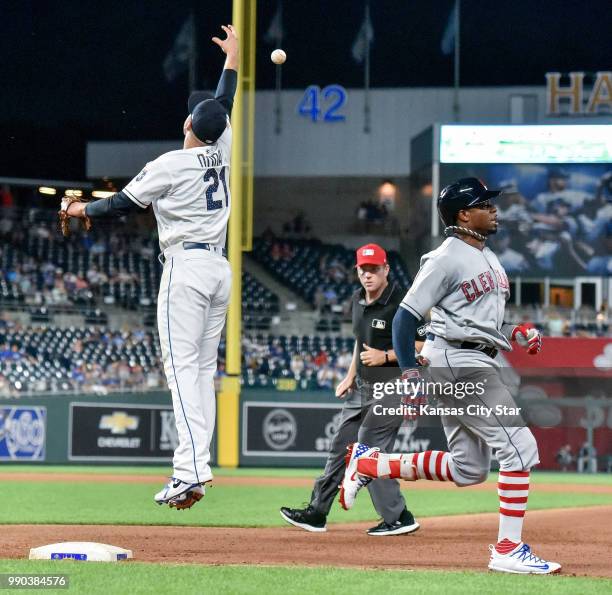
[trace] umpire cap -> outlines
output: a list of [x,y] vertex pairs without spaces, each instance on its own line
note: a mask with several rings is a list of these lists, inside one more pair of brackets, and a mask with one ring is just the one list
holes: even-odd
[[462,178],[443,188],[439,196],[437,203],[438,211],[443,223],[447,226],[451,226],[455,224],[455,217],[460,210],[468,209],[478,204],[498,196],[501,194],[501,190],[488,190],[482,181],[474,177]]
[[188,100],[188,108],[192,118],[192,130],[197,138],[202,142],[206,144],[214,144],[223,133],[227,125],[227,111],[220,102],[215,99],[212,93],[204,91],[195,91],[190,96]]

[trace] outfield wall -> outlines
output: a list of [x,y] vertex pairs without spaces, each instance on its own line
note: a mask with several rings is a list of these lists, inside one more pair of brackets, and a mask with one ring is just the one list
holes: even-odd
[[[51,395],[0,401],[0,463],[63,464],[95,465],[100,464],[171,464],[172,454],[178,442],[169,393],[161,391],[142,393],[118,393],[104,397],[88,395]],[[309,392],[252,389],[243,391],[240,412],[240,466],[321,467],[341,420],[342,403],[325,391]],[[526,404],[540,448],[541,469],[557,469],[556,454],[561,446],[569,443],[576,454],[586,440],[590,440],[597,450],[600,470],[607,470],[612,452],[612,403],[609,399],[569,398],[532,400]],[[394,451],[409,452],[429,450],[446,450],[446,441],[441,426],[430,419],[420,427],[408,421],[400,430]],[[214,465],[216,446],[213,440],[212,459]]]
[[[0,401],[0,463],[67,464],[169,464],[178,441],[169,393],[161,391],[142,393],[117,393],[103,398],[89,395],[53,395]],[[322,465],[340,422],[342,403],[329,397],[327,392],[288,392],[273,390],[248,390],[243,392],[240,414],[240,466],[318,467]],[[416,432],[404,427],[396,445],[403,450],[442,449],[445,444],[442,429],[428,428]],[[216,447],[213,440],[212,459],[214,464]]]

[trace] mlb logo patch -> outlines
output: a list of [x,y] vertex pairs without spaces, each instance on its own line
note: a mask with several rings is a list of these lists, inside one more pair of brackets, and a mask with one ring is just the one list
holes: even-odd
[[373,256],[375,253],[373,249],[366,249],[362,250],[362,256]]
[[376,329],[385,329],[386,327],[386,320],[374,319],[372,321],[372,327]]

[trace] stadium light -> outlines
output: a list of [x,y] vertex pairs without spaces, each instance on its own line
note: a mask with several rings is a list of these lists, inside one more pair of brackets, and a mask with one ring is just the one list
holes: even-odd
[[396,195],[397,187],[390,181],[385,181],[380,185],[379,190],[379,195],[382,199],[382,197],[386,197],[390,198],[394,200]]
[[393,182],[389,180],[385,180],[378,188],[378,198],[380,203],[384,205],[390,210],[394,209],[397,196],[397,187]]
[[110,191],[100,190],[96,190],[92,192],[92,197],[95,198],[106,198],[111,196],[116,193]]
[[42,186],[38,188],[38,190],[40,194],[49,195],[56,195],[57,191],[56,189],[51,187]]
[[420,191],[422,196],[429,199],[432,197],[433,188],[432,183],[426,183],[421,186]]
[[83,194],[82,190],[78,189],[66,189],[65,192],[65,196],[68,196],[81,197]]

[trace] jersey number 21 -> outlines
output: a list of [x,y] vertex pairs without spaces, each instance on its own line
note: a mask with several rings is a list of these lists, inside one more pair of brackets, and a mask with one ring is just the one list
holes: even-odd
[[206,171],[203,177],[203,181],[208,184],[205,192],[206,194],[207,211],[217,210],[223,207],[223,199],[215,200],[213,199],[218,190],[219,186],[219,178],[221,181],[225,197],[225,206],[228,207],[228,193],[226,181],[225,166],[219,169],[219,173],[216,168],[211,168]]

